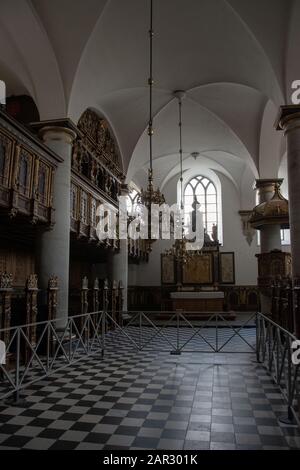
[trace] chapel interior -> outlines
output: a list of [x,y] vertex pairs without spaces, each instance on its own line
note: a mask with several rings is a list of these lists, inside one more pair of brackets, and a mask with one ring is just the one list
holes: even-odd
[[[0,338],[7,348],[5,365],[0,362],[0,449],[122,449],[285,450],[300,449],[298,367],[291,362],[291,343],[300,336],[300,124],[299,0],[0,0],[0,89],[5,91],[0,100]],[[127,224],[132,223],[140,205],[165,204],[183,209],[182,238],[161,238],[121,238],[118,224],[115,237],[99,238],[100,206],[117,215],[120,195],[126,198]],[[196,219],[197,203],[203,216],[204,241],[199,250],[188,250],[183,224]],[[169,215],[170,229],[174,236],[175,216]]]

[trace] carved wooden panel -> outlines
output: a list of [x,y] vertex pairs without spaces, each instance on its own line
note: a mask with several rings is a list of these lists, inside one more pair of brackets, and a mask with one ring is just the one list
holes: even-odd
[[196,254],[191,258],[187,264],[182,266],[182,276],[183,284],[213,284],[213,259],[211,253],[206,254]]
[[8,272],[12,273],[13,277],[13,287],[24,287],[27,279],[34,270],[34,253],[30,253],[30,249],[22,248],[15,248],[8,246],[0,246],[0,272]]
[[97,151],[97,154],[101,156],[103,160],[112,163],[114,168],[121,170],[122,168],[122,164],[119,150],[114,137],[111,131],[108,123],[104,118],[100,118],[97,113],[90,109],[87,109],[81,117],[78,123],[78,127],[84,134],[88,142],[92,149]]
[[53,209],[53,178],[55,169],[55,165],[52,160],[48,160],[48,154],[44,150],[40,150],[27,134],[26,140],[19,129],[15,129],[12,123],[9,127],[0,120],[0,206],[5,208],[7,215],[14,217],[20,214],[27,217],[31,223],[48,223],[49,225],[53,223],[52,215]]
[[38,161],[38,165],[37,180],[36,184],[37,186],[37,196],[39,201],[44,205],[50,205],[51,189],[51,168],[45,163],[41,161]]
[[0,184],[6,187],[10,186],[9,185],[9,181],[10,169],[14,144],[12,139],[4,132],[0,130]]
[[20,193],[27,197],[31,197],[32,192],[32,188],[34,167],[34,156],[27,150],[22,146],[20,149],[18,165],[17,170],[17,175],[18,189]]

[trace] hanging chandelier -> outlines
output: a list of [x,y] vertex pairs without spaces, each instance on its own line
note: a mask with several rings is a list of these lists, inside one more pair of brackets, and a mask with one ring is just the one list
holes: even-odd
[[186,264],[192,257],[192,252],[187,249],[187,240],[184,233],[184,207],[183,184],[183,159],[182,136],[182,100],[185,96],[185,93],[182,91],[175,91],[174,94],[178,100],[179,112],[179,138],[180,146],[179,150],[180,162],[180,212],[181,216],[180,220],[181,228],[181,238],[175,240],[175,242],[170,249],[166,250],[165,253],[166,254],[174,257],[176,261],[182,264]]
[[149,147],[149,157],[150,165],[148,171],[148,182],[146,190],[142,189],[138,199],[138,204],[143,206],[147,209],[148,215],[148,225],[147,229],[148,237],[146,241],[148,253],[152,251],[152,244],[157,240],[151,237],[151,228],[152,224],[151,215],[151,208],[152,204],[156,204],[161,205],[165,203],[165,199],[159,188],[155,189],[153,182],[153,152],[152,139],[154,131],[153,128],[153,87],[154,83],[153,76],[153,38],[154,34],[153,25],[153,0],[150,0],[150,18],[149,41],[149,64],[150,72],[148,81],[149,91],[149,120],[148,125]]

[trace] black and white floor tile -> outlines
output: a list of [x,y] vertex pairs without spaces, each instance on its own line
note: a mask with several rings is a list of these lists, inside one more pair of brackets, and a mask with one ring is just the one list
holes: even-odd
[[87,450],[139,449],[192,450],[278,449],[287,450],[300,448],[300,433],[298,427],[284,426],[277,419],[286,412],[286,406],[278,389],[262,366],[256,363],[254,354],[204,353],[184,353],[180,356],[171,356],[168,351],[156,352],[153,347],[137,353],[128,342],[122,341],[122,347],[109,347],[103,359],[100,354],[90,357],[35,384],[23,392],[27,403],[16,406],[0,405],[0,449]]

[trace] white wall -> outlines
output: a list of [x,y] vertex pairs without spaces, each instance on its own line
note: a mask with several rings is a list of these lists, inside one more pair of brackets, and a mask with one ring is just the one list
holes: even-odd
[[[257,245],[257,237],[254,238],[251,246],[249,246],[242,232],[242,228],[241,219],[239,213],[240,209],[251,209],[254,205],[254,192],[253,195],[253,206],[245,207],[240,207],[240,195],[231,181],[224,175],[218,173],[222,187],[223,236],[223,245],[220,251],[235,251],[236,285],[255,285],[257,281],[257,261],[255,254],[259,252],[259,248]],[[160,254],[171,245],[170,241],[159,240],[153,244],[153,250],[150,256],[149,264],[142,263],[139,265],[129,265],[129,285],[152,286],[159,286],[161,282]],[[177,177],[171,180],[163,190],[167,203],[173,204],[176,200]]]

